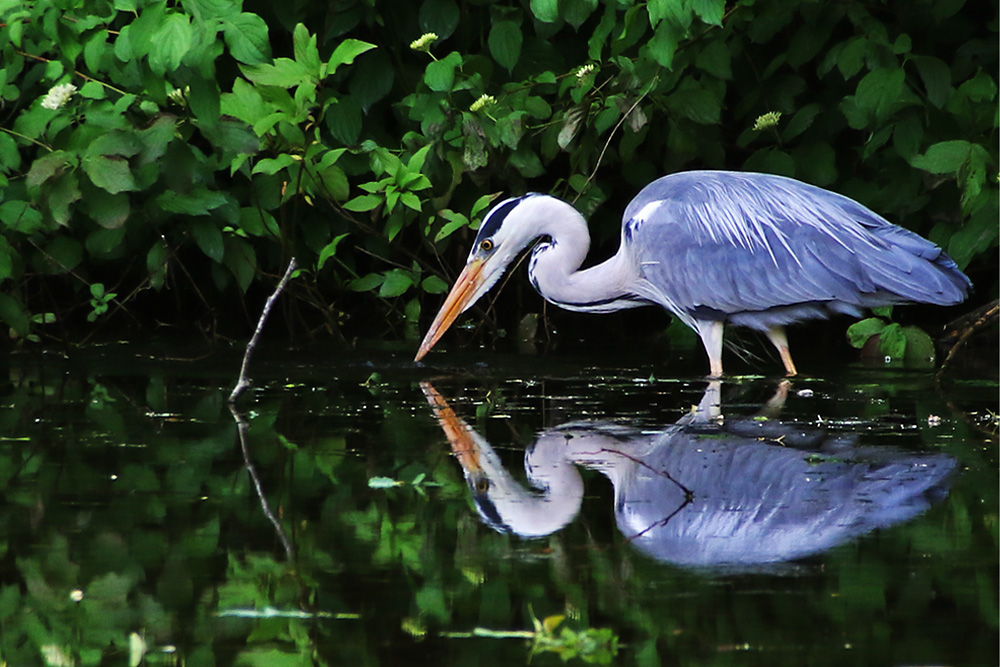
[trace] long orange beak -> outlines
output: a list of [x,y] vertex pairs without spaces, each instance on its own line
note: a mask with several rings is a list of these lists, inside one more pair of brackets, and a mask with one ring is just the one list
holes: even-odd
[[449,328],[470,303],[475,296],[482,283],[482,272],[483,260],[477,259],[466,265],[456,281],[426,334],[413,361],[420,361]]

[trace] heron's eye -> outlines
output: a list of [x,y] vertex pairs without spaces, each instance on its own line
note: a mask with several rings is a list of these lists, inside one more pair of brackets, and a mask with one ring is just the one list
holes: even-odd
[[486,478],[477,478],[474,483],[474,488],[476,492],[481,493],[485,493],[489,490],[490,486],[489,480]]
[[489,252],[493,250],[494,246],[494,242],[490,239],[484,239],[480,244],[480,250],[484,252]]

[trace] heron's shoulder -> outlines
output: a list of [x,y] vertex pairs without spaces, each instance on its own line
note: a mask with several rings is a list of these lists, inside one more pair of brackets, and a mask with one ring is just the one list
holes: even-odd
[[764,239],[772,234],[785,235],[801,230],[837,238],[866,237],[873,231],[893,226],[878,215],[848,197],[786,177],[760,173],[721,171],[688,171],[665,176],[647,185],[625,209],[623,230],[628,240],[638,234],[672,235],[678,243],[688,236],[703,243],[709,240],[752,247],[764,244]]

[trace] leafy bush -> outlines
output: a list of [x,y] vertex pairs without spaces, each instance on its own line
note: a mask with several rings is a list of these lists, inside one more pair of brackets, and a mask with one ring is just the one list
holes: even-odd
[[[299,322],[348,336],[386,333],[415,335],[423,305],[433,308],[465,255],[472,227],[499,192],[550,191],[574,201],[593,221],[595,242],[610,251],[617,241],[620,210],[639,187],[663,173],[692,168],[745,169],[785,174],[842,192],[942,245],[978,281],[981,294],[995,293],[997,229],[996,7],[945,0],[882,4],[701,0],[533,0],[519,3],[443,0],[403,3],[350,1],[335,3],[220,0],[63,0],[57,3],[1,0],[0,134],[0,316],[17,338],[52,330],[54,320],[66,336],[111,317],[123,324],[192,319],[207,328],[250,310],[294,254],[304,268],[294,286]],[[99,283],[103,309],[91,305]]]

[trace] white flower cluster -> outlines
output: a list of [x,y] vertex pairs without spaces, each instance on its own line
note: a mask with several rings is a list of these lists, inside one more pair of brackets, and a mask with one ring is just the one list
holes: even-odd
[[759,116],[756,120],[753,129],[755,131],[760,131],[777,125],[781,116],[781,112],[772,111]]
[[425,33],[419,38],[410,43],[410,47],[412,50],[429,52],[430,45],[438,39],[438,35],[435,33]]
[[75,85],[68,83],[55,86],[49,90],[43,99],[41,105],[44,109],[57,110],[66,104],[73,95],[78,90]]
[[483,109],[496,103],[495,96],[483,94],[475,101],[474,101],[470,107],[470,111],[474,113]]

